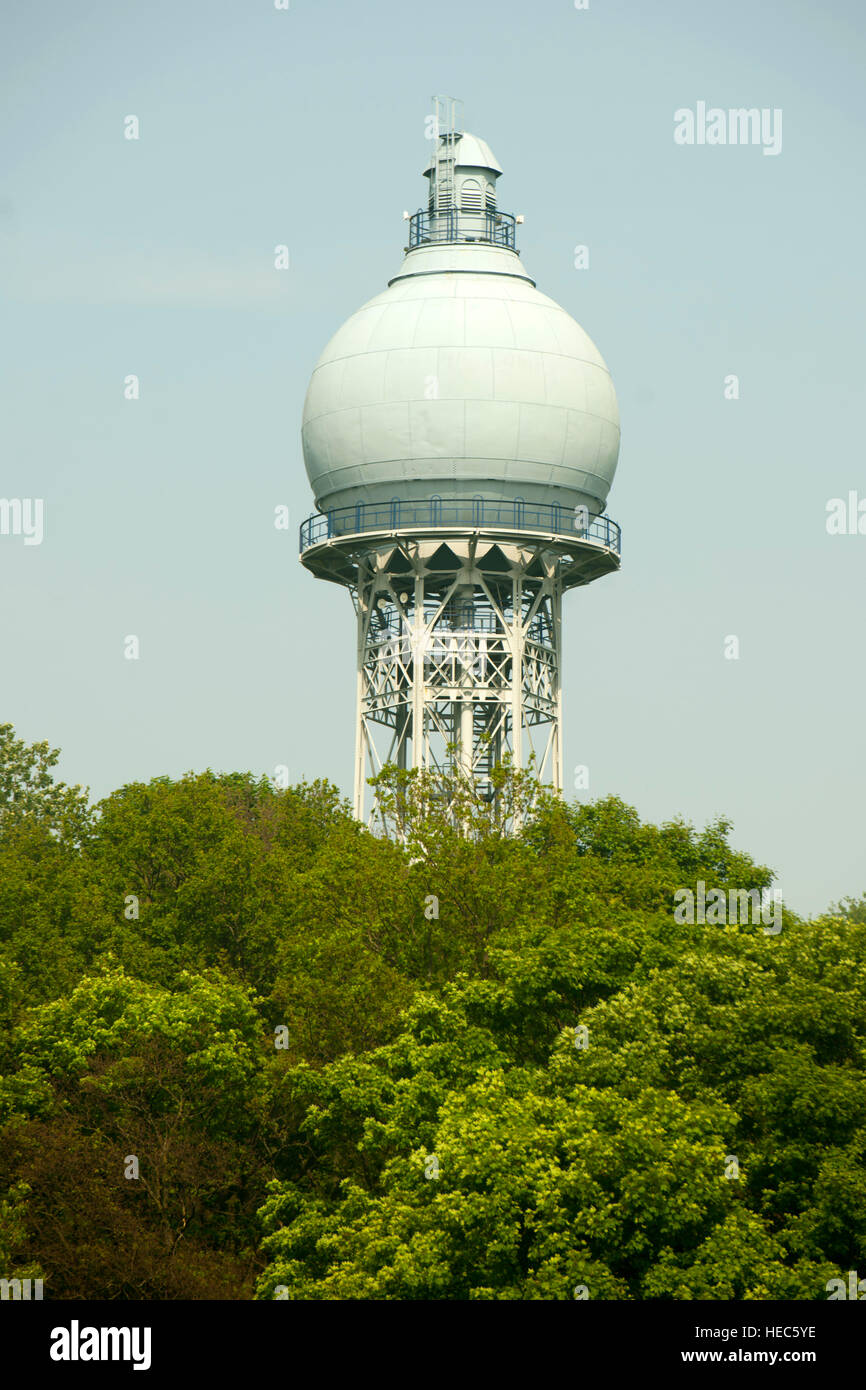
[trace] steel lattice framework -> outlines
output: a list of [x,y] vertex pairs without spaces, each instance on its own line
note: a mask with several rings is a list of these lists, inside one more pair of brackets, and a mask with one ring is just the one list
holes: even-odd
[[387,764],[445,772],[457,768],[474,780],[481,794],[493,795],[489,773],[508,753],[516,769],[532,763],[539,779],[562,789],[562,702],[560,676],[562,593],[619,567],[619,556],[606,529],[607,542],[582,535],[531,534],[516,528],[479,528],[439,525],[376,533],[337,534],[307,545],[301,560],[314,573],[349,588],[357,614],[357,679],[355,769],[355,815],[368,820],[366,782]]

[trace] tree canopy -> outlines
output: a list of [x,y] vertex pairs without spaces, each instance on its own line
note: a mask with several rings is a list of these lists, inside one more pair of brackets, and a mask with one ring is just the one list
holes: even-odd
[[674,918],[674,894],[701,881],[727,892],[768,890],[771,872],[731,846],[729,823],[647,825],[617,797],[571,805],[506,766],[498,770],[492,803],[459,786],[387,768],[376,786],[383,819],[399,840],[359,827],[334,787],[319,781],[281,790],[251,775],[202,773],[126,785],[97,804],[53,778],[58,754],[45,744],[27,745],[0,726],[0,1274],[44,1277],[47,1297],[210,1299],[826,1299],[828,1281],[866,1267],[866,899],[849,898],[811,922],[784,908],[781,931],[770,933],[757,921],[688,924]]

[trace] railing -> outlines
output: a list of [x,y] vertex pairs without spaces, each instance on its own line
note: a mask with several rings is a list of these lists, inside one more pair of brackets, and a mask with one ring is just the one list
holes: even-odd
[[[434,609],[424,614],[425,626],[431,626],[438,633],[476,632],[486,635],[499,635],[503,632],[502,622],[495,613],[467,610],[458,617]],[[408,629],[406,624],[396,615],[383,620],[379,618],[371,627],[372,639],[386,641],[403,636]],[[406,610],[408,615],[414,615],[414,610],[410,601]],[[511,621],[512,616],[509,609],[507,620]],[[530,629],[529,636],[534,637],[533,629]]]
[[[464,633],[479,634],[486,637],[502,636],[505,631],[502,620],[491,614],[470,613],[464,616],[459,622],[443,616],[436,618],[429,630],[439,636]],[[411,620],[414,615],[410,605],[405,622],[397,618],[384,623],[380,622],[370,628],[369,641],[373,643],[388,642],[404,640],[411,631]],[[526,633],[527,638],[540,646],[550,648],[552,641],[550,625],[533,622]],[[510,625],[514,623],[513,612],[507,609],[504,620]]]
[[552,533],[562,538],[575,538],[595,544],[621,555],[621,528],[607,515],[600,515],[586,523],[586,509],[518,501],[489,501],[476,498],[450,499],[437,497],[433,499],[359,504],[314,514],[303,523],[300,529],[300,552],[320,542],[345,536],[381,531],[410,530],[416,527],[469,527],[476,529],[503,527],[519,531]]
[[434,214],[421,209],[409,218],[409,249],[415,249],[421,245],[473,241],[484,242],[515,250],[515,217],[507,213],[487,209],[474,212],[459,208],[449,208]]

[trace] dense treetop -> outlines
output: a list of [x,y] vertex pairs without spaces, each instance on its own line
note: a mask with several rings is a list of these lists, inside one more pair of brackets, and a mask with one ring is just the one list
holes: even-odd
[[53,779],[57,753],[0,725],[0,1275],[43,1276],[46,1297],[110,1298],[471,1299],[826,1299],[828,1280],[866,1269],[866,899],[847,900],[812,922],[784,909],[782,931],[770,935],[759,922],[691,925],[674,919],[674,894],[701,881],[726,890],[769,888],[771,873],[729,845],[729,824],[649,826],[617,798],[571,806],[505,768],[492,808],[452,783],[447,814],[440,785],[388,769],[377,787],[383,817],[402,842],[360,828],[333,786],[318,782],[281,790],[248,774],[201,774],[125,786],[97,805]]

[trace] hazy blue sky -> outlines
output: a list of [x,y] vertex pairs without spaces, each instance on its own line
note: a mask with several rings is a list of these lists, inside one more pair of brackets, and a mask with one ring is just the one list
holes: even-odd
[[[864,591],[866,536],[828,536],[826,501],[866,487],[862,439],[864,363],[864,4],[794,0],[595,0],[582,12],[569,0],[421,5],[293,0],[287,13],[268,0],[162,0],[7,7],[2,21],[3,139],[0,208],[4,284],[0,496],[45,498],[44,543],[0,535],[0,719],[63,748],[62,774],[102,795],[125,781],[207,767],[328,777],[351,790],[355,639],[348,595],[307,575],[297,561],[297,532],[273,529],[274,506],[287,503],[297,524],[313,509],[298,437],[303,399],[314,361],[337,326],[397,271],[406,234],[400,213],[422,202],[431,93],[462,97],[467,128],[488,140],[503,167],[499,205],[526,216],[519,245],[530,274],[588,330],[611,368],[620,404],[624,445],[608,509],[624,528],[623,572],[568,596],[565,606],[565,768],[589,764],[591,796],[617,792],[649,819],[731,817],[735,842],[776,870],[786,901],[802,912],[866,888]],[[772,158],[757,147],[675,145],[673,112],[697,105],[782,109],[782,153]],[[290,246],[291,270],[273,269],[273,246]],[[139,635],[141,660],[124,660],[125,635]],[[124,377],[140,376],[140,400],[124,400]],[[574,269],[574,245],[589,245],[590,269]],[[124,140],[124,117],[139,117],[140,140]],[[739,376],[740,400],[724,399],[726,375]],[[740,660],[724,659],[727,635],[739,636]]]

